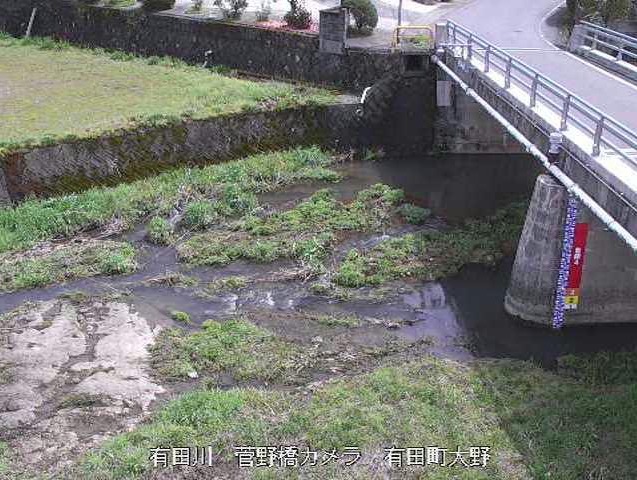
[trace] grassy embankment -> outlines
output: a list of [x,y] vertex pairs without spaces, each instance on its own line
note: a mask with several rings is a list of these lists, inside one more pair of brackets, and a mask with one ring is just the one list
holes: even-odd
[[309,396],[284,392],[240,388],[223,391],[212,389],[191,392],[170,403],[147,424],[108,441],[100,451],[89,455],[82,464],[81,471],[98,479],[135,478],[149,469],[148,449],[158,445],[211,445],[220,454],[216,472],[238,473],[233,454],[232,445],[309,445],[318,451],[357,445],[363,452],[364,458],[354,466],[345,466],[342,462],[319,468],[255,469],[242,472],[257,478],[384,478],[383,448],[436,445],[456,450],[458,446],[482,445],[491,446],[491,459],[486,469],[428,466],[394,471],[395,478],[506,480],[530,478],[547,480],[616,479],[632,478],[637,462],[632,452],[637,445],[637,362],[634,354],[620,355],[602,355],[589,359],[571,357],[563,360],[557,372],[545,371],[527,362],[503,360],[483,360],[465,366],[450,361],[428,358],[402,366],[385,367],[368,374],[320,386]]
[[[71,243],[61,248],[41,247],[38,242],[68,239],[78,234],[113,227],[124,230],[151,217],[159,219],[171,213],[179,205],[185,205],[184,228],[195,228],[208,218],[221,220],[242,214],[247,209],[252,210],[256,205],[256,194],[272,190],[291,183],[316,180],[337,180],[340,176],[328,167],[334,159],[315,148],[310,148],[252,156],[242,160],[195,169],[183,168],[145,179],[112,187],[97,187],[81,193],[42,200],[28,200],[14,207],[0,209],[0,255],[3,260],[0,272],[0,290],[13,290],[19,288],[40,286],[67,279],[99,273],[124,273],[134,268],[133,253],[130,245],[94,242],[94,247],[100,249],[92,253],[81,244]],[[37,245],[38,247],[24,255],[14,254]],[[207,209],[213,198],[219,199],[211,210]],[[148,235],[153,238],[152,220]],[[104,261],[94,263],[91,258],[99,258]]]
[[51,144],[66,140],[98,136],[120,130],[128,130],[143,126],[163,125],[185,119],[201,119],[227,114],[334,102],[334,94],[325,90],[270,81],[265,82],[249,81],[187,65],[178,60],[166,58],[142,58],[121,52],[111,52],[95,49],[84,49],[48,39],[16,39],[0,33],[0,77],[2,84],[0,91],[0,109],[3,113],[3,120],[0,124],[0,153],[22,147]]

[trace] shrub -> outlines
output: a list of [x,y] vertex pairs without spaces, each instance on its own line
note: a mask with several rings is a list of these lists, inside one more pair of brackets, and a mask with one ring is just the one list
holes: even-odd
[[165,10],[169,10],[173,8],[175,4],[175,0],[143,0],[143,6],[144,10],[152,12]]
[[355,23],[358,30],[369,29],[374,29],[378,22],[378,16],[376,8],[370,0],[343,0],[342,6],[349,8],[351,14],[354,18]]
[[568,21],[571,26],[578,21],[582,19],[605,25],[617,20],[629,18],[633,3],[631,0],[567,0]]
[[291,9],[285,14],[284,19],[289,27],[297,29],[306,29],[310,27],[312,18],[311,19],[311,14],[304,6],[301,2],[301,0],[289,0]]
[[227,19],[236,20],[240,19],[248,5],[247,0],[214,0],[213,4],[217,7],[221,9],[223,16]]

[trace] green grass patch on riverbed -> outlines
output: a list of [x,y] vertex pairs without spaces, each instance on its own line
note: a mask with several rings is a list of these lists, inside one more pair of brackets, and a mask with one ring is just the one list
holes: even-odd
[[334,102],[335,95],[325,90],[270,81],[251,81],[222,75],[172,59],[142,58],[121,52],[77,48],[65,43],[42,38],[18,39],[0,33],[0,109],[3,113],[3,120],[0,124],[0,150],[55,143],[65,139],[92,137],[115,130],[166,124],[185,118],[202,119],[224,114]]
[[[82,465],[83,470],[101,479],[133,478],[150,469],[147,449],[155,446],[210,444],[221,453],[218,466],[224,472],[238,472],[233,454],[233,445],[295,445],[320,451],[358,446],[364,458],[353,466],[345,466],[342,460],[323,467],[241,470],[251,478],[333,478],[385,478],[390,469],[383,460],[385,447],[440,446],[453,451],[471,446],[489,446],[491,456],[485,469],[460,467],[415,467],[391,470],[395,478],[416,478],[480,480],[552,479],[567,480],[596,479],[621,480],[630,478],[637,467],[637,460],[632,453],[637,445],[637,386],[634,381],[600,386],[542,369],[530,363],[512,360],[479,360],[468,365],[432,358],[426,358],[402,366],[381,368],[371,373],[321,386],[309,397],[296,394],[246,389],[216,390],[191,392],[168,404],[150,423],[107,442],[100,451],[89,455]],[[608,364],[613,364],[613,355],[608,355]]]
[[12,291],[25,288],[34,288],[59,283],[78,278],[106,274],[107,275],[129,273],[136,269],[135,249],[128,243],[92,240],[83,242],[64,245],[53,245],[45,244],[36,249],[27,252],[23,254],[12,254],[6,253],[0,256],[0,291]]
[[358,192],[356,199],[348,204],[338,201],[329,189],[320,190],[292,209],[264,217],[245,216],[237,227],[237,231],[221,234],[217,231],[211,231],[193,237],[179,246],[180,259],[198,265],[217,265],[226,264],[234,260],[243,259],[260,262],[270,262],[280,258],[291,258],[299,260],[304,266],[315,272],[323,270],[323,262],[331,250],[339,233],[347,231],[354,232],[380,231],[388,226],[397,206],[403,200],[403,191],[379,184]]
[[513,204],[508,207],[500,210],[494,215],[482,220],[473,220],[460,227],[447,231],[429,231],[410,234],[386,240],[366,251],[355,249],[350,250],[338,269],[333,281],[338,285],[348,287],[358,287],[366,285],[379,285],[388,281],[404,277],[415,277],[435,280],[456,274],[463,265],[470,263],[494,264],[507,252],[512,252],[518,240],[524,220],[526,206],[522,204]]
[[0,475],[7,473],[9,468],[9,449],[8,445],[4,442],[0,440]]
[[198,375],[215,375],[223,372],[230,374],[238,380],[253,380],[270,381],[279,378],[303,365],[307,356],[301,348],[291,343],[279,339],[269,332],[243,319],[236,319],[223,322],[209,320],[204,323],[202,331],[190,334],[180,329],[171,329],[162,331],[152,349],[152,363],[158,373],[168,379],[184,379],[194,372]]
[[243,209],[244,202],[240,200],[252,194],[269,191],[293,183],[316,180],[335,181],[340,176],[328,167],[334,162],[334,158],[317,148],[313,147],[251,156],[240,160],[199,168],[181,168],[149,178],[111,187],[97,187],[78,194],[67,195],[43,200],[28,200],[15,207],[0,209],[0,253],[27,248],[40,241],[60,237],[69,237],[80,232],[116,224],[129,227],[147,217],[169,215],[179,204],[205,199],[214,199],[218,215],[230,215]]

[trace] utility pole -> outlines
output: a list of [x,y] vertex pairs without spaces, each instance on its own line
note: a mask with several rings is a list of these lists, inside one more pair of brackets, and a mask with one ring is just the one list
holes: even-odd
[[399,0],[398,9],[398,16],[397,25],[400,26],[401,26],[402,22],[402,10],[403,0]]

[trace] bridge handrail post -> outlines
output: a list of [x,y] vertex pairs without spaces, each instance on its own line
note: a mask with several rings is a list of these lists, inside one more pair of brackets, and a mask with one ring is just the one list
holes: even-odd
[[471,34],[470,34],[467,39],[467,54],[466,61],[471,62],[473,54],[473,46],[472,41],[473,43],[473,38]]
[[563,131],[567,129],[567,125],[568,115],[570,107],[571,101],[571,94],[567,94],[564,100],[563,106],[561,114],[560,130]]
[[511,81],[511,76],[512,60],[513,60],[511,56],[508,56],[507,61],[505,73],[504,84],[504,88],[507,89],[510,87]]
[[619,41],[617,45],[617,48],[618,52],[616,56],[616,60],[618,61],[622,61],[623,59],[623,50],[625,46],[623,42]]
[[484,60],[484,73],[488,73],[490,69],[490,62],[491,46],[489,43],[485,51]]
[[535,72],[532,82],[530,94],[530,107],[532,108],[536,106],[537,94],[539,82],[539,74]]
[[594,30],[590,33],[592,33],[591,49],[596,50],[597,50],[597,44],[598,36],[597,31]]
[[602,116],[597,122],[595,131],[593,139],[593,146],[592,155],[597,157],[600,153],[600,147],[604,126],[605,117]]

